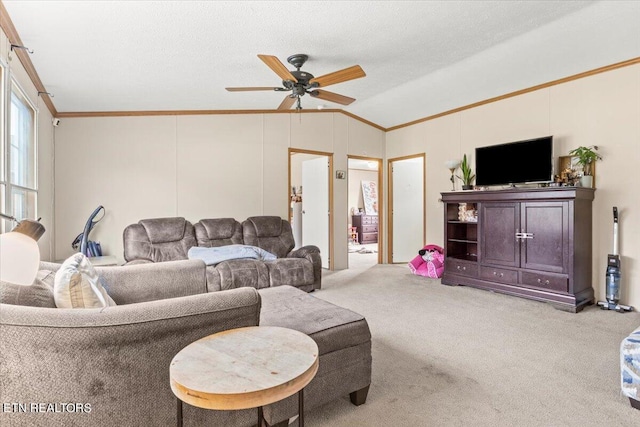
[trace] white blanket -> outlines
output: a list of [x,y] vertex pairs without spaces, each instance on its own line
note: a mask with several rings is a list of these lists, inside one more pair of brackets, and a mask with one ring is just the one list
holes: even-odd
[[261,248],[255,246],[234,244],[230,245],[209,248],[201,247],[191,247],[188,252],[188,259],[199,259],[204,261],[206,265],[215,265],[221,262],[234,259],[257,259],[265,261],[269,261],[278,259],[275,255]]

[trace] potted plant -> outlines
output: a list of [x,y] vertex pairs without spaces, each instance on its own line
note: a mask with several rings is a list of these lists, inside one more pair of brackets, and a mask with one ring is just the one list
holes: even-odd
[[582,187],[587,187],[591,188],[593,185],[593,176],[592,163],[598,160],[602,160],[602,157],[597,153],[598,147],[596,146],[587,147],[581,146],[569,152],[570,155],[578,158],[578,163],[583,166],[583,175],[580,179],[580,183]]
[[473,174],[472,170],[467,160],[467,157],[465,153],[462,163],[460,165],[460,169],[463,176],[457,176],[462,182],[462,190],[469,190],[473,188],[472,182],[475,178],[475,174]]

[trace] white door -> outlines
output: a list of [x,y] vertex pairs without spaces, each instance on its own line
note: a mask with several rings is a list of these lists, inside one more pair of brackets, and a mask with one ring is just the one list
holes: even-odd
[[302,177],[302,241],[303,245],[315,245],[321,250],[322,268],[329,268],[329,176],[328,159],[325,155],[316,159],[303,161],[301,169]]
[[396,263],[409,261],[415,257],[424,244],[424,178],[423,157],[417,157],[408,159],[393,161],[391,169],[392,179],[392,246],[391,262]]

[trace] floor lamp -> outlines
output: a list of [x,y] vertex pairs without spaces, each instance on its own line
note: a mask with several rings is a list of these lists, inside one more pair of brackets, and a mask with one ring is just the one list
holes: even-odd
[[40,253],[37,241],[45,232],[44,226],[37,221],[26,219],[20,222],[14,217],[0,213],[0,217],[18,223],[10,232],[0,234],[0,280],[11,283],[22,285],[31,285],[36,277],[39,266],[40,258]]

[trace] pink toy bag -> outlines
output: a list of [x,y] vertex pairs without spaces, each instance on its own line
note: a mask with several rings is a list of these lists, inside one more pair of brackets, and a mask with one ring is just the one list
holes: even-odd
[[419,254],[412,260],[408,264],[413,274],[433,278],[441,278],[444,270],[444,259],[443,248],[436,245],[430,245],[425,246],[424,248],[418,251]]

